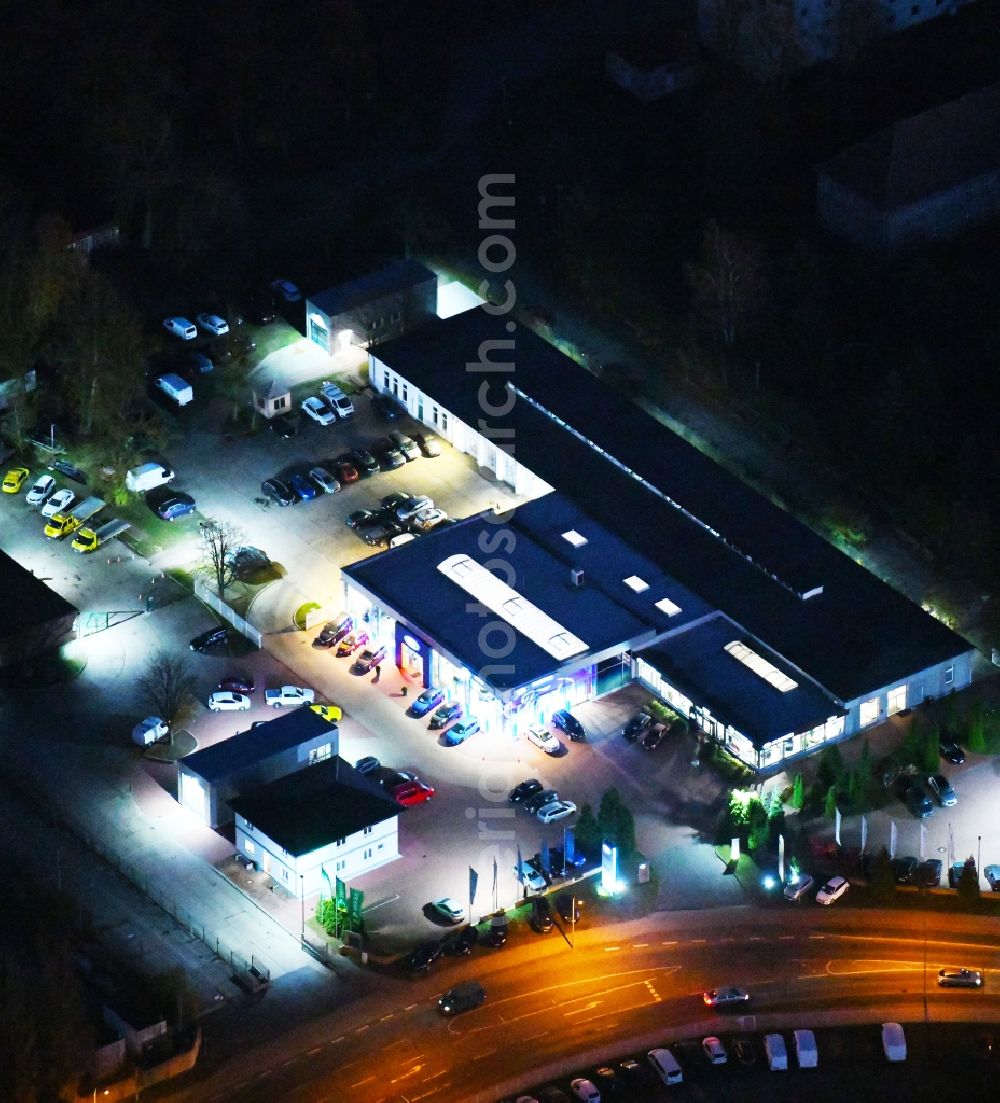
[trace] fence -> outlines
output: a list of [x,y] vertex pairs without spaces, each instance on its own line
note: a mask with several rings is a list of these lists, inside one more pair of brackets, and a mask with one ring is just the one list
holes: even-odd
[[263,637],[259,630],[227,604],[209,586],[205,579],[199,577],[195,581],[195,595],[254,644],[258,648],[262,647]]

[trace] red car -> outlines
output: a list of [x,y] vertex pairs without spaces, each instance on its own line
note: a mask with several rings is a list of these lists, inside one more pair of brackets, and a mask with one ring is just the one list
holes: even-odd
[[363,632],[356,634],[349,634],[341,640],[336,650],[337,657],[343,657],[351,655],[356,649],[365,645],[369,642],[369,636],[367,632]]
[[401,784],[393,789],[393,795],[399,804],[403,806],[409,806],[418,804],[435,797],[435,790],[431,787],[420,782],[415,781]]
[[347,483],[355,482],[359,480],[359,472],[353,463],[345,461],[337,461],[334,466],[334,474],[342,484]]

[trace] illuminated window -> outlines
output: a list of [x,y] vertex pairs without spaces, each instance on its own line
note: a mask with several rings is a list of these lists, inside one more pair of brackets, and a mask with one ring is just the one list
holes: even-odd
[[256,851],[255,843],[249,839],[245,839],[244,844],[244,849],[248,855],[255,855]]
[[623,580],[626,585],[636,593],[641,593],[648,589],[649,585],[642,579],[636,575],[632,575]]
[[655,607],[659,609],[669,617],[674,616],[681,612],[681,608],[668,598],[665,598],[655,603]]
[[889,691],[887,695],[887,715],[892,716],[906,708],[907,690],[907,686],[901,686]]
[[944,675],[944,684],[949,685],[953,684],[954,680],[954,665],[945,668]]
[[876,722],[879,718],[879,697],[874,697],[861,703],[859,713],[859,721],[861,728]]
[[724,650],[747,667],[765,681],[784,694],[797,688],[798,683],[789,677],[767,660],[747,646],[739,641],[733,641],[725,646]]
[[330,742],[317,747],[310,749],[308,755],[309,764],[313,764],[324,761],[330,758],[332,751]]
[[570,530],[562,534],[562,538],[569,542],[572,546],[578,548],[587,544],[587,539],[575,530]]

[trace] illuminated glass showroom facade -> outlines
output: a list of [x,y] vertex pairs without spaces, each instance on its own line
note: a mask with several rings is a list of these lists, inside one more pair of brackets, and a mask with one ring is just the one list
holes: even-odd
[[527,500],[508,516],[478,515],[343,569],[345,599],[353,613],[367,616],[412,684],[444,688],[492,734],[510,737],[562,707],[576,705],[637,678],[709,737],[755,768],[770,769],[970,683],[974,653],[970,644],[529,331],[508,331],[505,318],[477,309],[440,320],[370,351],[370,384]]

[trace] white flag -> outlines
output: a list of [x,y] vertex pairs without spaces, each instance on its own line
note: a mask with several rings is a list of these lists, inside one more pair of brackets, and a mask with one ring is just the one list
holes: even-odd
[[784,857],[785,843],[783,834],[779,835],[778,858],[778,863],[779,881],[784,882]]
[[889,852],[890,859],[894,858],[897,844],[897,828],[895,822],[891,821]]
[[867,818],[863,813],[861,816],[861,843],[860,848],[862,854],[865,853],[867,841]]
[[839,808],[835,808],[835,841],[838,847],[841,845],[841,825],[842,817]]
[[949,867],[955,864],[955,853],[953,829],[950,821],[948,827],[948,857]]
[[926,826],[921,823],[920,830],[919,857],[922,862],[926,856]]

